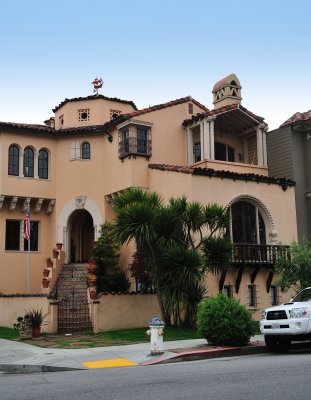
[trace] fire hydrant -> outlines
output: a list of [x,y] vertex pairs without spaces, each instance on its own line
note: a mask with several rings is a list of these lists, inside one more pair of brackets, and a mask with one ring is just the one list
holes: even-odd
[[149,328],[150,328],[146,333],[151,336],[150,337],[150,347],[151,355],[156,355],[164,353],[163,348],[163,342],[164,328],[165,324],[164,323],[161,319],[157,317],[153,317],[150,322],[149,324]]

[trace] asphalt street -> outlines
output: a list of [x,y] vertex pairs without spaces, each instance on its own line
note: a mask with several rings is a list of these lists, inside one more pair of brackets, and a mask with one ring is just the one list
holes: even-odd
[[174,400],[187,399],[240,400],[260,400],[264,399],[275,400],[305,400],[310,398],[311,388],[310,372],[311,368],[311,350],[295,351],[285,355],[261,354],[249,356],[222,358],[171,364],[156,365],[145,367],[139,366],[119,368],[97,369],[92,369],[84,371],[75,371],[17,375],[7,374],[0,374],[0,400],[60,400],[87,400],[91,399],[118,400],[132,399],[139,400],[153,400],[157,399]]

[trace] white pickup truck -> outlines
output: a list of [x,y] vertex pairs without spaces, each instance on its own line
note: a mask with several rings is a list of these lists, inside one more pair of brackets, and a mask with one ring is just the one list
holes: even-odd
[[262,334],[264,334],[266,346],[269,351],[276,352],[286,351],[290,346],[292,341],[300,341],[311,340],[311,286],[300,291],[290,302],[277,306],[265,309],[262,314],[262,318],[260,322],[260,330]]

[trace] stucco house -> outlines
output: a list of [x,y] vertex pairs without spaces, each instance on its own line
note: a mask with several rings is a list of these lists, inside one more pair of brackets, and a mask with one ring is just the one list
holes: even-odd
[[[268,127],[264,120],[241,105],[241,85],[236,75],[232,74],[213,85],[213,108],[209,109],[189,96],[140,110],[132,102],[99,95],[66,99],[53,109],[54,115],[42,125],[36,125],[11,122],[0,122],[1,161],[0,166],[0,235],[2,242],[0,249],[0,290],[3,294],[18,293],[50,293],[61,270],[68,264],[85,263],[92,253],[93,242],[97,239],[101,224],[114,219],[112,204],[114,197],[127,188],[138,187],[157,192],[166,200],[173,196],[186,195],[189,201],[199,201],[206,204],[214,202],[231,207],[230,237],[235,246],[230,270],[221,276],[209,275],[206,280],[207,294],[212,295],[220,291],[238,298],[254,312],[255,317],[259,318],[261,309],[282,299],[274,283],[273,267],[278,255],[287,253],[287,247],[297,236],[294,182],[290,179],[273,177],[268,174],[266,135]],[[60,259],[54,259],[54,269],[48,290],[42,287],[42,271],[57,242],[63,245]],[[27,244],[24,239],[24,218],[30,207],[31,231],[30,272],[28,266]],[[129,247],[122,250],[121,258],[122,268],[127,269],[133,249]]]

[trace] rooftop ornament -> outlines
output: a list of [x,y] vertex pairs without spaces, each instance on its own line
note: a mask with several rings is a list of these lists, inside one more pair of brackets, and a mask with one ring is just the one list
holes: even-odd
[[98,95],[98,89],[102,88],[104,82],[103,82],[102,78],[99,79],[97,78],[96,77],[92,83],[93,87],[93,93],[95,93],[95,95]]

